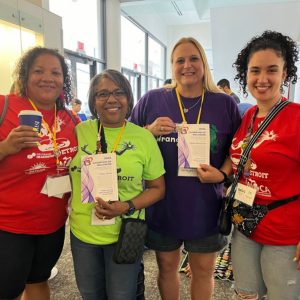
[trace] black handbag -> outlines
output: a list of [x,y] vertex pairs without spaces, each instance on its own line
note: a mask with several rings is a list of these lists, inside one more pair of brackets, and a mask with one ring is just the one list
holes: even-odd
[[230,234],[232,226],[231,215],[231,202],[229,198],[227,197],[223,197],[222,202],[222,207],[220,220],[220,224],[219,231],[221,235],[227,236]]
[[[219,231],[221,235],[227,236],[231,233],[232,222],[237,226],[236,222],[233,217],[233,209],[234,197],[236,190],[239,178],[244,170],[244,166],[248,159],[251,150],[257,140],[263,132],[275,117],[284,107],[290,103],[289,101],[281,101],[261,124],[256,132],[253,136],[245,149],[242,154],[238,165],[236,174],[230,190],[228,194],[222,200],[222,204],[220,220],[220,226]],[[240,230],[243,228],[243,224],[236,228],[244,234],[246,234]],[[251,231],[256,227],[258,222]],[[254,225],[249,225],[250,227]]]
[[146,221],[139,218],[141,211],[140,211],[137,219],[131,218],[126,218],[126,219],[121,216],[122,220],[122,223],[118,240],[115,246],[113,257],[113,261],[118,264],[132,264],[136,263],[139,259],[144,245],[147,232],[147,226]]

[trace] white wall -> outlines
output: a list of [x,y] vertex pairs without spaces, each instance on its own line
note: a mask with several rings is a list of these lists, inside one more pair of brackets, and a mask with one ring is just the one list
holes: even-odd
[[[214,77],[216,81],[222,78],[227,78],[231,83],[233,87],[233,91],[237,92],[237,86],[234,82],[235,71],[232,66],[239,52],[252,37],[260,34],[265,30],[275,30],[287,35],[296,40],[299,34],[300,26],[300,2],[294,2],[292,3],[285,3],[267,4],[211,9],[211,23],[212,43],[214,67]],[[246,99],[240,99],[244,101],[255,103],[255,100],[250,96]]]
[[[62,18],[52,13],[47,10],[28,1],[24,0],[0,0],[0,3],[16,8],[21,12],[23,12],[33,17],[32,20],[28,19],[28,23],[35,22],[40,19],[43,23],[44,31],[44,43],[45,47],[50,47],[59,49],[61,53],[63,53],[62,32]],[[42,0],[46,2],[48,0]]]
[[176,42],[183,37],[192,37],[199,41],[202,46],[204,50],[211,49],[212,45],[211,31],[211,27],[210,23],[199,23],[201,24],[188,25],[184,25],[168,26],[168,32],[167,55],[167,78],[171,78],[172,76],[171,74],[170,57],[172,49]]

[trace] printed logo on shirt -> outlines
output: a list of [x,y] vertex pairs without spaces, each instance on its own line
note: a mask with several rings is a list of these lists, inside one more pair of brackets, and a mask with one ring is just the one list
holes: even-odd
[[[136,146],[129,141],[130,142],[122,141],[117,147],[117,148],[115,151],[116,155],[120,156],[123,154],[127,151],[131,150],[136,151]],[[91,151],[86,148],[91,148],[90,145],[86,144],[85,145],[81,147],[81,149],[85,154],[90,155],[95,154],[97,150],[93,150]],[[134,176],[118,176],[118,180],[127,181],[132,181],[134,178]],[[81,168],[76,166],[75,166],[71,168],[71,172],[78,171],[76,172],[81,172]],[[118,174],[123,170],[121,168],[118,164],[117,166],[117,174]],[[109,149],[108,148],[108,152],[113,150],[113,148]]]
[[[38,147],[41,152],[53,151],[54,150],[54,146],[52,136],[51,134],[43,123],[42,122],[41,129],[41,137],[42,139],[40,143],[42,145],[38,146]],[[57,138],[56,141],[58,148],[62,149],[67,147],[70,145],[70,141],[66,138],[62,137],[61,138]],[[56,122],[56,133],[60,132],[63,125],[66,125],[65,121],[63,120],[58,116],[57,115]],[[53,134],[54,129],[53,125],[51,129],[51,130]]]
[[30,169],[26,170],[25,169],[25,174],[29,175],[43,172],[50,167],[47,167],[45,163],[36,163],[38,164],[34,164]]
[[[53,158],[53,154],[54,146],[52,136],[46,127],[42,122],[41,129],[41,140],[40,144],[42,144],[37,148],[42,152],[34,152],[28,155],[27,154],[27,159],[46,159]],[[60,149],[62,155],[68,155],[66,154],[76,153],[78,148],[77,146],[73,147],[67,148],[71,143],[67,138],[62,137],[56,139],[57,144]],[[69,166],[72,159],[72,157],[67,157],[59,158],[59,164],[58,169],[68,169]],[[56,133],[61,132],[63,126],[67,123],[58,116],[57,115],[56,124]],[[52,126],[51,131],[53,132],[55,126]]]
[[259,187],[256,182],[256,181],[250,178],[250,179],[247,180],[247,186],[251,187],[252,188],[256,189],[257,193],[255,194],[260,195],[266,197],[271,197],[271,193],[267,186],[263,185],[259,185]]
[[[248,180],[247,181],[247,185],[257,190],[257,195],[263,196],[266,197],[271,197],[271,193],[267,186],[263,185],[258,186],[255,180],[253,179],[266,179],[269,177],[269,173],[261,172],[256,171],[258,167],[251,157],[250,156],[251,164],[250,177],[252,177]],[[235,137],[231,146],[232,150],[236,150],[240,149],[240,153],[235,153],[231,155],[231,159],[234,165],[233,168],[236,170],[241,156],[243,152],[242,148],[243,140],[237,143],[233,142],[237,139]],[[256,142],[253,147],[254,149],[259,147],[263,142],[268,141],[275,141],[278,136],[279,135],[275,134],[273,130],[271,132],[267,131],[263,132],[261,136]]]
[[[267,131],[265,131],[255,143],[253,147],[254,149],[258,147],[265,141],[266,141],[270,140],[275,141],[278,136],[276,133],[275,135],[273,129],[271,132]],[[243,143],[243,140],[236,144],[234,144],[234,141],[237,139],[235,138],[234,137],[231,147],[234,150],[241,149],[241,153],[240,156],[242,154],[242,150],[241,147]]]

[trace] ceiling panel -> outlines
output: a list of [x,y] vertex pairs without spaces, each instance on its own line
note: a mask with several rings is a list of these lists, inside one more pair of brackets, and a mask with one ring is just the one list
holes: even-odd
[[[143,0],[139,1],[135,0],[120,0],[122,10],[130,16],[155,14],[161,18],[167,25],[177,25],[192,24],[202,22],[206,22],[210,20],[210,8],[227,7],[271,3],[294,2],[300,2],[300,0],[182,0],[178,1],[164,0]],[[176,4],[182,14],[181,17],[177,12],[172,2]]]

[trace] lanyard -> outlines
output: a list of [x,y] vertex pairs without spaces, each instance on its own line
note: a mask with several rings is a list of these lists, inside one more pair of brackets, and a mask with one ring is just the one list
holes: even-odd
[[[55,104],[55,108],[54,123],[54,127],[53,134],[51,131],[48,125],[44,120],[42,117],[42,120],[43,124],[44,124],[51,135],[53,140],[54,148],[53,153],[56,160],[57,168],[59,165],[59,161],[58,157],[61,155],[61,151],[59,149],[57,145],[56,138],[56,110],[56,102]],[[35,105],[32,101],[32,100],[28,98],[29,101],[35,110],[38,111],[38,110]]]
[[[97,154],[102,154],[103,152],[101,150],[101,137],[102,123],[100,123],[99,130],[97,136]],[[118,144],[122,134],[125,127],[126,122],[125,121],[121,129],[115,144],[113,149],[111,153],[114,153]]]
[[[180,109],[183,121],[182,124],[187,124],[184,113],[182,107],[182,105],[179,93],[177,87],[176,88],[176,93]],[[203,87],[202,96],[201,103],[198,116],[197,123],[198,125],[200,121],[200,119],[202,108],[203,103],[204,99],[204,95],[205,91]]]
[[[243,152],[249,143],[252,135],[254,120],[258,112],[258,106],[257,108],[253,115],[249,126],[247,130],[247,133],[243,141],[241,148]],[[250,156],[251,152],[250,151],[248,159],[245,164],[244,167],[244,176],[245,178],[249,178],[250,177],[251,161]],[[270,114],[277,106],[282,100],[282,96],[281,95],[279,99],[270,110],[266,116],[265,118],[267,118]]]

